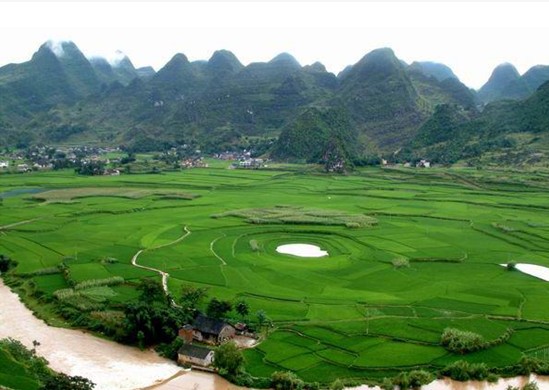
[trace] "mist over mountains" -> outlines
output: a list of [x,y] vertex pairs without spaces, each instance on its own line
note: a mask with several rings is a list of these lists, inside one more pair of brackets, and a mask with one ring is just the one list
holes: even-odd
[[320,62],[302,67],[290,54],[283,53],[266,62],[258,62],[244,66],[232,52],[217,50],[208,61],[189,61],[185,54],[177,53],[157,73],[150,67],[136,69],[129,58],[120,53],[114,62],[98,57],[87,59],[73,42],[47,43],[41,46],[28,62],[0,67],[0,147],[21,147],[38,143],[59,144],[87,144],[121,146],[134,151],[161,150],[176,145],[189,145],[210,153],[241,148],[253,148],[256,153],[293,161],[318,161],[335,154],[350,161],[365,161],[374,156],[400,161],[427,158],[440,163],[497,161],[502,160],[512,163],[544,160],[549,106],[549,66],[535,66],[521,76],[511,64],[503,64],[497,67],[488,81],[479,91],[474,91],[462,83],[448,66],[432,62],[403,63],[390,48],[375,49],[337,75],[328,72]]

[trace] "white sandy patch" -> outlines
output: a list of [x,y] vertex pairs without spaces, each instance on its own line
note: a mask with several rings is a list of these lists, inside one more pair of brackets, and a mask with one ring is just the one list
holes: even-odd
[[[531,264],[523,263],[517,263],[514,268],[519,271],[535,277],[541,279],[545,281],[549,281],[549,268],[543,266]],[[507,267],[507,264],[499,264],[502,266]]]
[[320,249],[318,246],[309,244],[288,244],[282,245],[277,247],[276,252],[283,254],[288,254],[300,257],[320,257],[327,256],[328,252]]

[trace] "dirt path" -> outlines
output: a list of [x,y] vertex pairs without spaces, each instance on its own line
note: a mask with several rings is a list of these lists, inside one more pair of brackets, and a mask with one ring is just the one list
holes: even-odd
[[35,218],[33,219],[21,221],[14,223],[6,225],[0,226],[0,231],[5,230],[21,225],[33,222],[41,218]]
[[214,244],[220,239],[226,237],[226,236],[224,233],[223,235],[213,240],[210,244],[210,250],[215,257],[222,263],[222,265],[226,266],[227,264],[224,259],[215,252],[213,248]]
[[[185,226],[184,228],[185,234],[173,241],[165,244],[150,248],[140,250],[133,256],[131,260],[131,264],[136,267],[152,271],[157,273],[161,275],[162,281],[162,285],[164,292],[166,296],[170,296],[168,285],[168,279],[170,275],[166,272],[155,268],[142,265],[138,264],[137,261],[138,257],[145,251],[150,251],[159,249],[179,243],[191,234],[191,231]],[[171,304],[176,307],[178,306],[175,301],[171,297]]]

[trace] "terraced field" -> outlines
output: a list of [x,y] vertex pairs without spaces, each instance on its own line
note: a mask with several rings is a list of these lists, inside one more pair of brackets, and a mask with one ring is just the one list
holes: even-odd
[[[457,360],[486,363],[491,367],[504,367],[515,363],[524,355],[548,359],[549,342],[549,283],[499,265],[511,261],[549,266],[549,176],[543,173],[465,170],[365,169],[348,176],[329,176],[291,167],[284,170],[241,171],[220,168],[200,169],[156,175],[131,175],[116,177],[77,177],[71,172],[1,176],[1,191],[43,189],[36,193],[17,193],[4,199],[0,211],[0,252],[20,261],[15,272],[26,277],[22,291],[33,292],[34,296],[53,297],[55,292],[87,280],[123,277],[123,283],[82,289],[71,301],[80,310],[99,313],[137,296],[134,282],[144,277],[160,278],[157,272],[132,266],[131,259],[141,249],[138,264],[169,273],[168,289],[175,298],[185,283],[208,288],[208,294],[226,299],[246,299],[253,312],[263,309],[274,325],[266,341],[246,353],[248,372],[263,377],[277,370],[292,370],[305,380],[328,382],[338,377],[375,379],[392,376],[402,370],[416,368],[437,369]],[[495,347],[462,355],[449,352],[440,344],[441,333],[448,327],[477,333],[491,341],[514,329],[509,339]],[[300,258],[275,252],[278,245],[293,243],[316,244],[331,255],[320,258]],[[56,271],[62,261],[68,266],[68,273]]]

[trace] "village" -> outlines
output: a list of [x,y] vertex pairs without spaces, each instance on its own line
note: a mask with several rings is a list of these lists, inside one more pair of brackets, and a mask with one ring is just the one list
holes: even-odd
[[[199,168],[208,168],[212,161],[227,161],[227,169],[261,169],[268,168],[269,159],[256,157],[253,150],[227,151],[206,155],[199,149],[183,152],[178,148],[172,148],[160,153],[139,153],[127,152],[118,147],[94,147],[86,146],[64,147],[34,146],[27,149],[0,152],[0,173],[24,173],[36,171],[55,170],[71,168],[81,175],[98,175],[115,176],[132,173],[159,173],[163,171],[169,171]],[[431,168],[433,163],[424,159],[412,162],[393,163],[381,157],[378,162],[382,167],[421,168]],[[338,172],[343,168],[343,163],[337,162],[328,168],[327,172]]]
[[198,168],[208,168],[210,160],[228,161],[228,169],[259,169],[267,167],[267,160],[260,158],[253,157],[253,150],[244,150],[237,152],[226,151],[208,156],[197,149],[189,152],[176,148],[172,148],[160,153],[143,153],[139,154],[125,151],[120,148],[81,146],[83,147],[64,147],[34,146],[27,149],[0,152],[0,173],[24,173],[36,171],[55,170],[73,168],[78,173],[86,175],[104,175],[117,176],[124,173],[158,173],[162,171],[168,171]]

